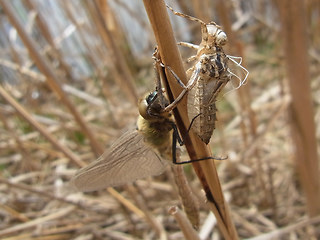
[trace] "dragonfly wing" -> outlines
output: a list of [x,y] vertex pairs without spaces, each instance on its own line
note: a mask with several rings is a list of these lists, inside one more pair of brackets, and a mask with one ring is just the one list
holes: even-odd
[[159,175],[164,171],[168,161],[163,160],[153,149],[144,142],[144,136],[135,130],[136,131],[130,131],[121,136],[111,147],[111,148],[102,154],[98,159],[87,166],[79,170],[71,180],[77,189],[84,192],[97,190],[109,187],[116,186],[132,182],[138,179],[148,177],[146,176]]

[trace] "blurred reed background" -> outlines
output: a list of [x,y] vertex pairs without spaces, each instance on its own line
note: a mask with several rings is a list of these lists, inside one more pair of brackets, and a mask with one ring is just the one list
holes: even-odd
[[[78,168],[93,161],[119,137],[130,126],[134,125],[138,114],[137,99],[145,93],[154,89],[154,74],[151,56],[155,46],[155,42],[142,1],[106,0],[84,1],[0,0],[0,81],[0,239],[184,239],[178,225],[168,211],[169,206],[180,204],[172,175],[169,171],[162,176],[140,180],[132,186],[111,191],[101,191],[89,194],[66,192],[65,186]],[[243,64],[250,72],[247,84],[236,90],[237,81],[230,83],[218,101],[218,126],[209,144],[215,156],[228,156],[228,160],[219,162],[217,168],[225,195],[230,205],[232,218],[240,238],[271,239],[317,239],[320,235],[320,192],[318,147],[320,138],[320,130],[316,125],[320,120],[320,2],[316,0],[276,0],[272,1],[260,0],[208,0],[202,1],[186,0],[182,1],[167,1],[175,10],[197,17],[206,22],[215,21],[223,27],[229,39],[225,52],[230,55],[243,57]],[[198,44],[201,39],[200,25],[175,16],[169,12],[177,40]],[[201,204],[200,239],[219,239],[219,233],[206,206]],[[191,168],[186,166],[187,177],[197,197],[202,198],[201,187]],[[184,60],[195,53],[191,50],[179,47]],[[233,73],[242,74],[236,66],[232,66]]]

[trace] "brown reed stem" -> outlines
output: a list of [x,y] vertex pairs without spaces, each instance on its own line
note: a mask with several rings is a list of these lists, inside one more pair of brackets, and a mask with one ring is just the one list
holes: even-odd
[[294,0],[278,0],[277,3],[280,14],[282,25],[281,31],[283,35],[285,55],[286,71],[288,79],[292,102],[290,110],[291,120],[291,132],[293,137],[295,152],[295,158],[296,168],[300,178],[301,183],[305,192],[307,203],[307,210],[310,217],[316,216],[320,214],[320,182],[319,165],[317,149],[316,129],[314,119],[314,111],[311,96],[309,64],[308,53],[308,36],[305,12],[304,1]]
[[196,231],[194,230],[189,221],[186,217],[177,206],[174,206],[169,209],[169,213],[173,216],[174,216],[179,225],[181,230],[184,235],[185,239],[190,240],[200,240],[200,239]]
[[[144,5],[154,32],[159,49],[162,62],[166,65],[171,67],[174,72],[179,76],[182,81],[186,84],[187,80],[185,72],[173,33],[166,6],[163,0],[144,0]],[[200,180],[209,201],[208,204],[211,209],[216,216],[219,228],[226,239],[238,239],[237,233],[231,220],[229,211],[223,196],[220,183],[215,166],[213,161],[207,160],[209,161],[194,162],[193,167]],[[212,155],[207,145],[205,144],[191,131],[186,139],[185,143],[190,159],[197,159],[211,157]],[[190,123],[187,114],[187,105],[186,98],[183,98],[178,105],[177,109],[174,113],[177,125],[182,136],[186,136],[186,130]],[[166,89],[168,94],[172,93],[173,99],[170,99],[171,101],[179,95],[182,89],[169,71],[166,75],[168,79],[168,88]]]
[[23,2],[29,10],[30,11],[36,11],[37,13],[35,20],[40,31],[41,31],[41,35],[44,37],[51,47],[51,49],[50,49],[54,54],[54,58],[58,60],[59,61],[59,65],[64,71],[68,79],[72,77],[71,70],[70,66],[67,64],[63,58],[63,56],[56,45],[56,44],[49,30],[49,27],[44,19],[43,15],[37,9],[36,5],[30,0],[26,0]]
[[111,70],[114,76],[118,81],[121,89],[123,89],[126,95],[131,101],[132,103],[136,104],[138,100],[138,96],[134,82],[134,78],[133,78],[129,68],[125,61],[124,57],[123,57],[119,47],[107,25],[101,13],[100,5],[98,0],[90,2],[84,2],[87,6],[89,12],[102,38],[110,53],[112,61],[111,66]]
[[176,165],[171,168],[174,174],[175,181],[178,188],[179,195],[183,206],[183,208],[189,220],[195,229],[199,229],[200,220],[199,217],[199,204],[198,200],[193,193],[191,188],[189,185],[183,169],[183,165]]

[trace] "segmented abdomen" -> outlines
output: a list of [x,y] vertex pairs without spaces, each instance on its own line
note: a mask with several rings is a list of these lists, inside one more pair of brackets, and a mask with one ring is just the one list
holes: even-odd
[[211,55],[202,55],[196,65],[187,72],[195,81],[195,85],[188,93],[188,115],[190,122],[194,119],[192,126],[193,131],[200,137],[202,141],[208,144],[215,128],[216,114],[217,109],[215,104],[217,96],[229,80],[230,80],[231,76],[229,73],[227,65],[227,58],[223,52],[219,52]]
[[205,101],[206,97],[208,91],[206,82],[201,78],[199,78],[195,86],[189,91],[188,96],[188,115],[190,122],[195,118],[192,124],[192,130],[200,137],[202,141],[208,144],[215,128],[216,115],[216,111],[215,100],[209,103]]

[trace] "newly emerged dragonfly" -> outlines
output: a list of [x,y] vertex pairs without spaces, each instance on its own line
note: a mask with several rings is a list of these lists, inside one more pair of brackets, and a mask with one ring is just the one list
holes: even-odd
[[165,159],[171,159],[172,153],[172,132],[176,131],[174,122],[170,112],[160,112],[169,103],[157,89],[139,101],[139,109],[140,115],[137,122],[137,128],[127,132],[114,142],[110,149],[105,152],[95,161],[78,171],[72,180],[75,187],[81,191],[93,191],[108,187],[116,186],[132,182],[138,179],[154,175],[159,175],[164,171],[168,163]]
[[164,96],[161,87],[160,78],[157,74],[158,81],[156,91],[152,92],[139,100],[138,105],[140,115],[137,122],[137,128],[128,131],[113,143],[109,150],[103,153],[98,159],[87,166],[79,170],[71,180],[74,186],[80,191],[93,191],[109,187],[121,185],[132,182],[138,179],[161,174],[165,169],[170,159],[175,164],[182,164],[214,158],[208,158],[179,162],[177,160],[177,148],[176,144],[177,140],[182,146],[182,141],[179,135],[171,112],[172,108],[167,108],[169,102]]
[[[166,66],[176,78],[178,82],[184,89],[177,99],[181,99],[188,92],[188,116],[192,124],[192,130],[200,137],[202,141],[208,144],[215,128],[216,114],[217,109],[215,104],[218,95],[224,87],[231,79],[233,75],[240,80],[239,86],[243,85],[247,78],[249,72],[234,59],[241,59],[241,58],[230,56],[225,54],[223,48],[227,41],[227,35],[215,22],[205,23],[199,19],[174,11],[171,7],[167,6],[174,14],[197,22],[201,24],[202,40],[199,45],[184,42],[179,44],[197,50],[197,54],[188,59],[188,62],[195,61],[194,65],[189,69],[187,71],[188,82],[186,87],[169,66]],[[228,64],[229,60],[233,62],[243,70],[246,74],[245,78],[242,80],[229,69]]]

